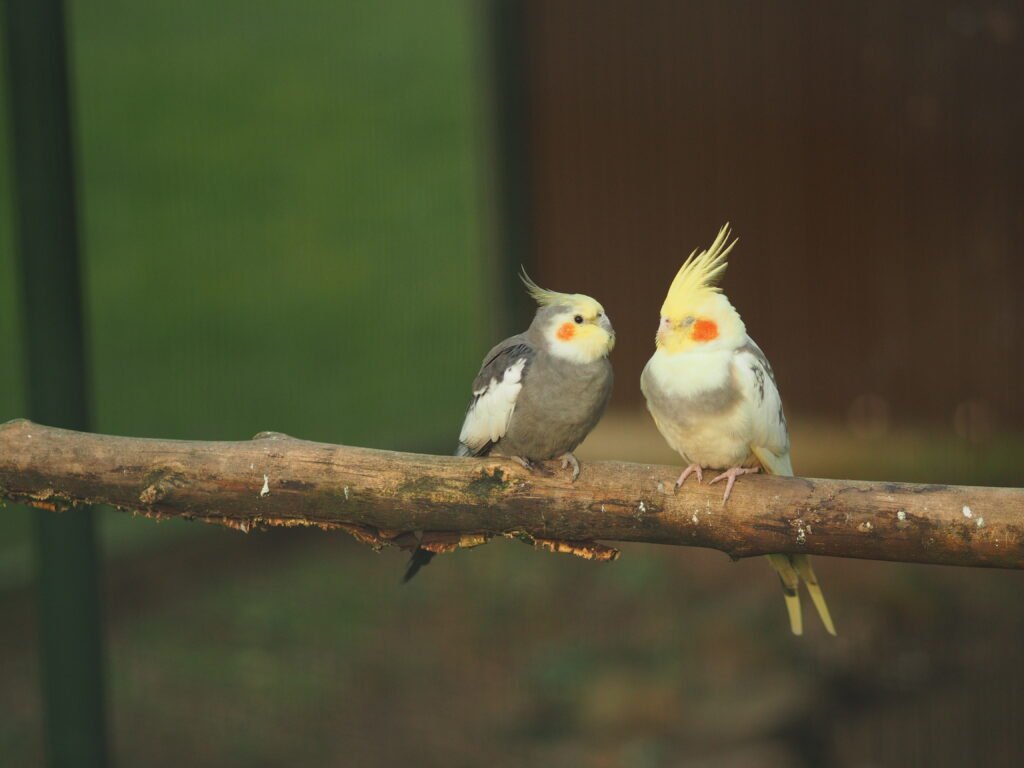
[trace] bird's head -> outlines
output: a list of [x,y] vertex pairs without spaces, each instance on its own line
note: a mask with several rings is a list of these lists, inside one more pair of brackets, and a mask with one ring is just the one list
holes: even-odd
[[588,296],[581,294],[566,294],[539,288],[523,270],[521,278],[531,296],[540,305],[530,329],[542,336],[549,352],[556,356],[579,363],[588,363],[608,355],[614,347],[615,335],[611,322],[600,303]]
[[705,252],[692,252],[675,277],[661,309],[661,316],[656,338],[657,348],[668,354],[723,346],[727,347],[741,344],[746,331],[741,318],[717,285],[727,266],[727,256],[737,241],[728,242],[731,232],[727,223],[722,227],[715,240]]

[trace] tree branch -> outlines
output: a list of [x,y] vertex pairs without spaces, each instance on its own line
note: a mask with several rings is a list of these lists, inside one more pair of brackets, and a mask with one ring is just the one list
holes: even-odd
[[271,526],[310,526],[345,530],[372,546],[394,545],[443,551],[480,544],[494,536],[516,536],[553,551],[565,551],[595,559],[611,559],[618,553],[595,540],[646,542],[715,548],[737,558],[778,552],[969,566],[1024,568],[1024,490],[755,476],[739,480],[727,507],[722,507],[721,487],[691,482],[674,494],[673,482],[679,468],[611,462],[587,463],[575,484],[564,471],[549,478],[533,474],[510,461],[496,458],[472,459],[400,453],[309,442],[274,433],[262,433],[249,442],[201,442],[130,438],[73,432],[17,420],[0,425],[0,497],[52,510],[81,503],[102,503],[156,518],[183,517],[246,530]]

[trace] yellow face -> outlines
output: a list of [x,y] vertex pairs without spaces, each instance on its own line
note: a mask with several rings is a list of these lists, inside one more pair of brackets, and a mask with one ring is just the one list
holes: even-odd
[[566,310],[559,312],[553,316],[548,326],[548,330],[552,353],[579,362],[590,362],[610,353],[614,346],[615,336],[610,320],[601,305],[590,297],[579,295],[574,295]]
[[547,339],[550,352],[554,355],[580,363],[589,363],[609,354],[614,346],[615,336],[610,320],[601,305],[591,297],[581,294],[567,294],[541,288],[522,271],[521,278],[529,293],[537,302],[540,308],[534,321],[542,330]]
[[656,338],[656,346],[670,355],[703,348],[721,338],[732,339],[745,332],[742,321],[724,296],[717,294],[710,294],[702,301],[690,306],[663,307]]

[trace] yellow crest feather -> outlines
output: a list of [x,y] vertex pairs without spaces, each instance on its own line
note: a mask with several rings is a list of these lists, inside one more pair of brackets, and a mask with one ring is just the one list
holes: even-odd
[[525,268],[521,267],[520,278],[527,290],[530,296],[542,307],[560,304],[573,305],[581,296],[577,294],[567,294],[549,290],[540,287],[532,280],[526,272]]
[[668,317],[691,310],[702,299],[710,294],[719,292],[717,285],[727,267],[727,257],[738,240],[734,239],[728,243],[731,232],[730,226],[727,222],[721,228],[716,238],[707,250],[698,253],[695,249],[681,267],[671,285],[661,310],[662,316]]

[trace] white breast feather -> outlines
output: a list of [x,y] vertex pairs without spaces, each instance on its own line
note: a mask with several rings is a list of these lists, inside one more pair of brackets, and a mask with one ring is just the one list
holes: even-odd
[[505,370],[503,378],[500,382],[493,377],[485,387],[474,392],[477,398],[467,413],[459,438],[460,442],[472,449],[478,449],[489,442],[495,442],[505,435],[513,414],[517,398],[522,388],[522,375],[526,361],[525,357],[519,359]]
[[732,350],[720,349],[709,352],[691,352],[686,354],[670,355],[659,349],[653,354],[648,366],[650,372],[655,378],[659,387],[666,395],[674,397],[689,397],[725,386],[730,376],[730,365],[735,354]]
[[[659,430],[670,446],[684,457],[687,462],[696,462],[708,467],[725,468],[746,460],[749,455],[749,416],[744,408],[734,408],[724,414],[709,414],[707,418],[678,423],[673,419],[672,407],[659,413],[656,401],[649,401],[649,407]],[[683,401],[729,385],[734,349],[718,349],[669,356],[659,349],[649,362],[648,372],[663,395],[674,401]]]

